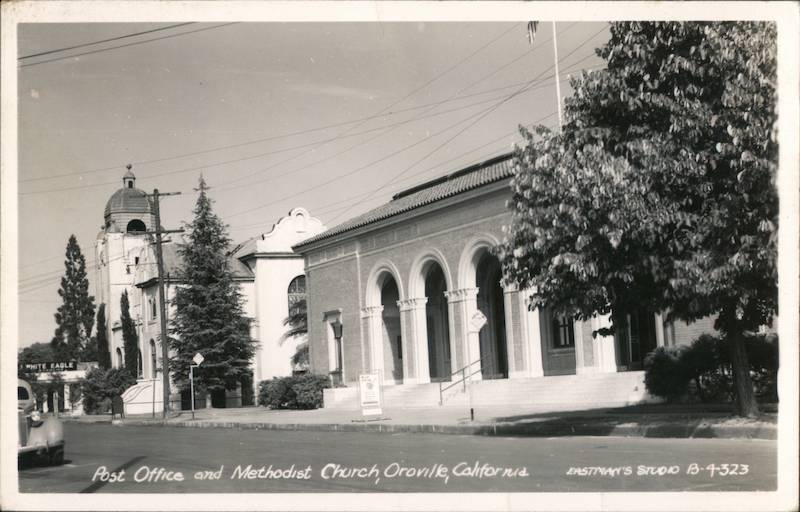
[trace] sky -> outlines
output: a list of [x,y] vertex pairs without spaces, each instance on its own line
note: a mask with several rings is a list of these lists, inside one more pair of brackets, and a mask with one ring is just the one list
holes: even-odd
[[[138,189],[182,193],[161,201],[162,224],[169,230],[190,221],[200,174],[208,183],[216,212],[228,226],[234,244],[266,232],[295,206],[303,206],[329,228],[390,200],[394,193],[512,149],[520,140],[518,125],[557,126],[552,23],[541,23],[531,46],[524,21],[513,23],[471,22],[399,23],[37,23],[18,26],[19,157],[19,346],[51,340],[55,327],[54,314],[61,300],[57,294],[68,237],[74,233],[87,260],[91,294],[94,290],[94,244],[103,222],[103,211],[108,198],[121,186],[126,164],[132,164]],[[556,27],[562,98],[571,94],[567,76],[603,66],[593,50],[608,40],[608,24],[558,22]]]

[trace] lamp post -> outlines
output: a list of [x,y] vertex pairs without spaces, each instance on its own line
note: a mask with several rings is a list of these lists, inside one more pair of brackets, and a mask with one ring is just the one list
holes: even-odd
[[338,376],[337,378],[338,382],[334,382],[333,385],[340,384],[343,380],[343,367],[342,344],[342,337],[343,325],[338,319],[331,324],[333,331],[335,341],[336,357],[336,368],[333,372]]

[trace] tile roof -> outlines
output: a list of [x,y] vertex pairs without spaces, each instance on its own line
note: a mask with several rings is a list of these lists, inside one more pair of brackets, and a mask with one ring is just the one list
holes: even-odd
[[513,175],[512,154],[507,153],[473,165],[466,168],[424,183],[398,193],[387,203],[346,221],[320,234],[293,246],[295,250],[311,244],[379,221],[435,202],[471,190],[508,178]]
[[[162,245],[162,253],[165,275],[174,277],[177,276],[182,263],[180,254],[178,252],[178,244],[174,243],[167,243]],[[254,278],[254,274],[247,265],[232,255],[229,255],[228,259],[230,267],[233,271],[234,278],[241,278],[250,279]]]

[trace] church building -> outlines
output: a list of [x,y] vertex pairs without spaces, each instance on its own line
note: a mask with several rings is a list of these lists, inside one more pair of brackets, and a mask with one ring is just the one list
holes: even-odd
[[[591,336],[597,329],[609,325],[609,317],[599,317],[583,322],[528,307],[528,292],[503,283],[500,263],[493,251],[503,237],[503,227],[510,224],[511,214],[505,203],[511,198],[512,156],[508,153],[397,193],[389,202],[295,245],[294,250],[304,256],[308,299],[309,344],[312,372],[327,374],[346,387],[325,391],[325,406],[353,406],[357,398],[357,383],[360,373],[380,373],[387,401],[410,407],[465,401],[463,380],[471,382],[471,404],[533,403],[565,407],[579,403],[627,404],[651,399],[644,390],[642,366],[644,356],[658,346],[689,342],[700,333],[713,330],[710,320],[691,324],[666,322],[660,313],[632,311],[614,336]],[[447,389],[452,387],[454,396],[448,399]]]
[[[129,168],[123,179],[123,186],[110,197],[105,208],[103,225],[95,243],[95,302],[105,304],[112,365],[117,368],[124,365],[124,346],[120,321],[120,300],[124,290],[128,293],[131,316],[136,323],[139,347],[137,367],[138,383],[123,394],[128,414],[162,411],[162,369],[158,280],[154,238],[155,220],[152,200],[148,194],[136,187],[136,178]],[[301,368],[292,367],[291,359],[302,339],[296,338],[284,339],[287,328],[283,323],[293,305],[305,297],[306,287],[303,257],[292,251],[292,245],[323,232],[326,228],[305,209],[297,207],[274,224],[270,231],[232,247],[229,256],[229,266],[244,298],[244,313],[253,320],[251,334],[258,343],[255,356],[252,362],[253,381],[223,397],[220,406],[232,406],[251,402],[258,382],[273,377],[290,375]],[[177,286],[181,286],[178,271],[182,264],[178,248],[178,235],[173,235],[162,246],[166,298],[171,301]],[[187,406],[188,394],[171,385],[173,409]]]

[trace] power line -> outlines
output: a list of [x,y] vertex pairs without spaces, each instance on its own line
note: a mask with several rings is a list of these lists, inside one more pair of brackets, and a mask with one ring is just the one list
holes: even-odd
[[[344,126],[362,121],[366,121],[383,117],[388,117],[411,111],[424,109],[433,105],[440,105],[515,87],[528,82],[525,81],[485,90],[475,93],[405,108],[359,118],[277,135],[260,138],[238,143],[210,148],[202,150],[148,160],[132,161],[128,163],[140,166],[220,151],[259,143],[302,135],[337,127]],[[119,169],[123,164],[112,166],[24,179],[19,180],[20,183],[39,181],[71,176],[88,174]]]
[[[430,138],[441,134],[463,123],[471,120],[475,118],[482,118],[487,111],[491,111],[494,107],[490,107],[480,112],[471,115],[438,131],[427,138],[419,140],[403,147],[379,158],[348,172],[342,175],[339,175],[329,180],[310,187],[288,196],[284,196],[281,200],[284,201],[312,190],[320,188],[340,179],[357,173],[400,153],[426,142]],[[254,211],[270,205],[271,203],[265,203],[258,206],[228,215],[228,218],[240,215]],[[506,98],[509,99],[520,92],[516,92]],[[506,100],[502,100],[498,105],[503,103]]]
[[[488,142],[432,166],[407,176],[393,183],[396,185],[430,171],[435,170],[440,170],[443,165],[454,161],[474,152],[496,143],[507,137],[519,132],[514,130]],[[325,204],[315,208],[311,213],[315,216],[330,211],[338,211],[350,205],[346,204],[342,207],[332,209],[329,207],[340,205],[355,200],[359,200],[373,194],[373,190],[369,190],[349,197]],[[270,225],[274,222],[263,221],[259,222],[246,224],[234,224],[229,226],[231,231],[245,229],[253,227]],[[482,154],[478,159],[481,160],[486,160],[497,154],[497,150]],[[540,119],[538,122],[553,116],[555,112],[552,113]],[[393,187],[396,188],[403,188],[403,186]]]
[[[416,88],[398,100],[395,101],[371,117],[382,114],[418,92],[448,73],[475,55],[513,30],[516,26],[512,26],[495,37],[461,60],[444,71],[438,74],[421,86]],[[21,192],[20,195],[26,195],[82,189],[116,183],[117,181],[85,186],[67,187],[29,192]],[[354,129],[363,125],[370,117],[364,119],[354,126],[342,132],[335,137],[322,142],[314,149],[317,149],[331,141],[336,140],[345,136]],[[304,153],[299,153],[289,158],[274,164],[267,169],[289,162],[299,157]],[[181,170],[175,172],[187,172],[208,166],[202,166]],[[171,173],[169,172],[158,174],[152,176],[166,175]]]
[[[313,142],[301,144],[254,155],[202,165],[173,170],[142,176],[144,178],[153,178],[178,174],[251,160],[317,145],[323,142],[330,142],[344,138],[348,138],[385,130],[425,119],[459,111],[492,102],[505,95],[490,98],[433,114],[420,116],[357,132]],[[24,192],[19,192],[19,195],[33,195],[99,187],[119,183],[115,180],[106,182],[70,187],[64,187]],[[227,184],[233,183],[254,175],[260,174],[274,166],[259,170],[252,174],[228,181]],[[354,146],[362,145],[372,139],[369,139]],[[286,174],[270,177],[273,179]],[[223,191],[229,187],[222,187]]]
[[195,22],[186,22],[153,29],[124,35],[82,44],[50,50],[24,56],[18,57],[18,60],[20,60],[42,56],[80,48],[104,43],[142,35],[170,29],[193,24]]
[[[464,128],[422,158],[418,160],[398,174],[392,177],[381,186],[374,190],[373,193],[376,193],[387,186],[392,182],[406,173],[418,163],[437,151],[478,122],[487,116],[502,104],[524,91],[526,87],[523,87],[506,99],[502,101]],[[566,55],[558,60],[564,60],[573,54],[606,29],[606,25],[603,28],[585,40]],[[332,219],[331,222],[341,217],[353,209],[359,203],[354,203],[352,206]],[[557,65],[555,63],[538,75],[534,80],[538,79],[542,75]]]
[[[524,81],[498,87],[467,95],[453,95],[446,99],[430,103],[384,113],[374,114],[366,117],[268,137],[168,157],[132,162],[138,165],[154,163],[214,152],[284,138],[325,130],[330,128],[378,118],[440,105],[515,87],[530,82]],[[423,115],[411,119],[359,132],[280,149],[245,157],[149,175],[141,176],[145,178],[159,177],[244,161],[325,143],[347,137],[352,137],[431,117]],[[117,169],[117,166],[24,179],[19,182],[24,183],[99,172]],[[20,192],[20,196],[97,187],[118,183],[114,180],[97,184],[58,188],[27,192]],[[513,59],[477,81],[461,89],[461,93],[525,56],[527,52],[519,57]],[[264,169],[237,178],[227,183],[230,184],[264,172],[299,156],[299,154],[291,158],[274,164]],[[438,115],[463,109],[489,102],[499,98],[499,96],[478,102],[433,115]],[[590,54],[569,66],[564,72],[565,74],[581,62],[594,56]],[[375,139],[370,139],[345,150],[345,152],[364,144]],[[569,25],[559,33],[562,33],[570,29]],[[553,75],[549,75],[541,80],[544,82]],[[338,156],[341,152],[328,158]],[[229,186],[222,189],[227,190]]]
[[[421,140],[413,143],[349,172],[291,195],[283,197],[281,201],[292,198],[307,192],[330,184],[344,177],[352,175],[387,159],[399,153],[423,143],[426,139]],[[483,118],[496,108],[512,98],[527,91],[540,77],[549,71],[555,66],[551,65],[535,78],[494,106],[480,113],[469,116],[435,133],[432,137],[443,133],[452,128],[477,116],[481,116],[476,122]],[[579,45],[559,60],[565,60],[591,41],[595,37],[605,30],[606,26],[587,38]],[[228,217],[238,216],[247,213],[263,208],[272,204],[271,202],[228,215]],[[457,136],[467,128],[457,133]],[[392,179],[396,179],[399,176],[393,176]],[[401,175],[409,170],[405,169]],[[452,137],[448,142],[456,138]]]
[[[373,115],[379,115],[384,113],[404,101],[473,57],[486,48],[512,31],[516,27],[513,25],[508,29],[503,31],[486,43],[442,72],[433,77],[424,84],[414,89],[398,100],[385,107]],[[333,158],[362,145],[378,138],[392,130],[387,130],[372,138],[352,146],[326,159],[319,160],[311,164],[303,167],[307,169],[330,158]],[[287,163],[300,157],[303,153],[299,153],[291,157],[276,163],[265,169],[262,172],[283,164]],[[367,118],[338,134],[337,137],[342,137],[367,122]],[[261,173],[252,173],[236,180],[237,181]],[[314,148],[314,151],[327,144],[327,142]],[[251,185],[259,181],[248,184]],[[297,171],[296,169],[289,172]]]
[[[357,147],[362,146],[390,132],[396,127],[429,118],[444,115],[476,106],[491,103],[506,96],[502,95],[485,100],[460,107],[431,114],[427,113],[434,109],[428,110],[419,116],[399,122],[379,127],[354,134],[347,135],[346,137],[354,136],[376,131],[381,131],[376,136],[359,142],[344,149],[336,153],[305,165],[301,170],[306,170],[319,164],[333,159]],[[229,190],[262,183],[269,182],[284,176],[291,175],[299,170],[293,169],[240,185],[231,185],[244,179],[263,173],[268,170],[278,165],[274,164],[266,168],[229,181],[222,187],[217,190]]]
[[[274,150],[266,152],[208,164],[190,167],[142,176],[144,178],[153,178],[183,173],[246,161],[314,146],[322,142],[329,142],[345,138],[355,137],[400,126],[425,119],[459,111],[492,102],[505,96],[501,95],[429,115],[424,115],[345,135],[333,137],[320,141],[316,141]],[[19,195],[33,195],[71,190],[94,188],[119,183],[115,180],[106,182],[70,187],[64,187],[19,193]],[[229,180],[226,185],[233,183],[254,175],[261,174],[269,168],[232,180]],[[361,145],[373,139],[356,144]],[[225,190],[230,188],[226,186],[220,189]],[[286,174],[271,177],[273,179]]]
[[[301,172],[307,170],[316,165],[323,163],[339,156],[351,150],[368,143],[390,132],[394,129],[392,128],[380,133],[373,137],[355,144],[336,153],[313,162],[304,166],[300,169],[296,168],[274,176],[270,176],[263,179],[250,182],[244,185],[232,187],[228,186],[222,188],[222,190],[228,190],[271,181],[277,178],[291,174],[299,170]],[[463,87],[450,96],[448,100],[458,97],[460,94],[499,72],[520,59],[520,58],[530,54],[527,49],[526,52],[520,56],[485,74],[479,79]],[[294,159],[300,156],[300,153],[289,159],[276,163],[259,172],[251,173],[228,182],[228,184],[236,182],[261,173]],[[435,102],[421,116],[417,116],[412,120],[417,120],[423,118],[429,112],[435,109],[442,102]],[[570,29],[575,23],[563,29],[560,33],[563,33]],[[509,29],[494,40],[496,40],[509,32]],[[531,81],[522,82],[526,85],[531,85]],[[471,54],[468,58],[475,55],[477,51]],[[467,59],[465,57],[459,64]],[[488,46],[491,42],[483,46]]]
[[42,64],[64,60],[82,56],[89,55],[122,48],[139,45],[156,41],[163,40],[195,33],[219,28],[239,23],[237,22],[230,22],[209,27],[205,27],[197,29],[150,39],[94,50],[45,60],[26,64],[19,65],[20,68],[34,66]]

